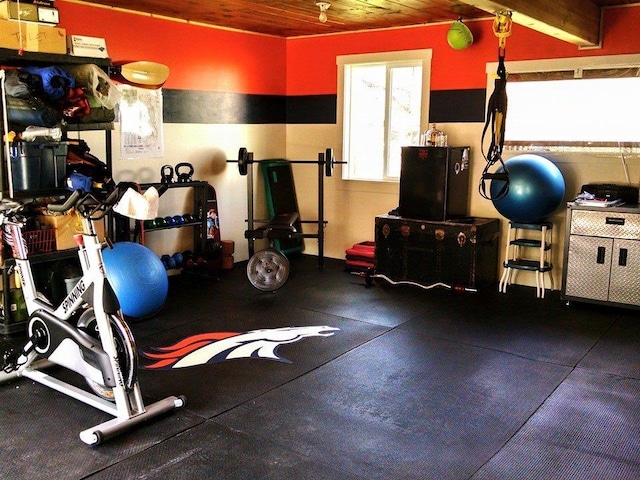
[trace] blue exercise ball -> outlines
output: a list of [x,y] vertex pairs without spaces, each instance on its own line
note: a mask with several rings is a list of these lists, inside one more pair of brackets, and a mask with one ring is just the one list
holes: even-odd
[[542,156],[531,154],[522,154],[505,161],[505,168],[498,169],[497,173],[503,173],[506,167],[509,180],[507,194],[500,196],[506,181],[497,179],[492,179],[490,189],[492,201],[498,212],[511,221],[522,223],[535,223],[543,221],[561,205],[565,194],[565,182],[562,174],[555,164]]
[[166,270],[160,258],[149,248],[134,242],[119,242],[114,244],[114,248],[106,248],[103,252],[106,276],[115,292],[124,315],[135,318],[145,318],[156,314],[163,306],[166,300],[168,292],[168,278]]

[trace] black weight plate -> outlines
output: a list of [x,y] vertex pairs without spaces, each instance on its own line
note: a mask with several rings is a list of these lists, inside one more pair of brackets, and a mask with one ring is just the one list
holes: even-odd
[[327,177],[331,177],[333,172],[334,166],[334,162],[333,151],[331,148],[327,148],[325,152],[325,174]]
[[238,169],[241,176],[246,176],[248,171],[248,150],[244,147],[240,147],[238,155]]

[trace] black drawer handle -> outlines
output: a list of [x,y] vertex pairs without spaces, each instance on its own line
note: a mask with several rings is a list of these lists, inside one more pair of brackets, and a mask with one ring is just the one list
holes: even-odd
[[625,218],[613,217],[606,217],[606,224],[613,225],[624,225],[625,223]]
[[627,265],[627,261],[628,249],[624,248],[621,248],[619,252],[619,256],[618,263],[619,266],[625,266]]
[[606,251],[605,247],[598,247],[597,252],[597,258],[596,262],[599,264],[604,264],[605,257],[605,253]]

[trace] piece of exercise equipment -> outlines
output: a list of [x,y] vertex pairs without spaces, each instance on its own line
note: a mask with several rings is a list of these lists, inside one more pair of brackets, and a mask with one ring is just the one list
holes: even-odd
[[565,183],[563,175],[556,165],[548,159],[538,155],[530,154],[523,154],[511,158],[505,162],[505,167],[509,172],[509,189],[505,195],[497,195],[504,187],[504,180],[498,179],[493,179],[490,187],[495,208],[506,218],[516,223],[537,223],[542,221],[557,209],[562,202],[565,194]]
[[[324,173],[327,177],[331,177],[333,173],[336,164],[346,164],[346,162],[336,161],[333,155],[333,151],[331,148],[327,148],[322,156],[319,155],[317,161],[309,160],[285,160],[292,164],[316,164],[324,167]],[[227,160],[227,163],[237,163],[240,175],[245,176],[248,174],[250,165],[255,163],[270,162],[274,160],[254,160],[253,153],[242,147],[239,151],[237,160]]]
[[150,249],[140,244],[133,242],[117,242],[111,249],[105,250],[103,254],[107,278],[111,284],[120,303],[123,314],[133,318],[145,318],[156,314],[162,307],[166,300],[168,292],[168,279],[165,268],[160,258]]
[[273,291],[278,289],[287,281],[290,270],[290,264],[286,256],[280,252],[272,248],[266,248],[255,253],[249,260],[247,267],[247,276],[253,286],[262,291]]
[[[0,222],[4,235],[11,247],[28,314],[28,339],[24,345],[4,353],[0,383],[20,377],[25,377],[85,403],[113,416],[115,418],[80,432],[80,439],[87,444],[96,445],[143,422],[185,405],[184,397],[170,396],[145,407],[137,377],[138,356],[133,336],[123,317],[119,302],[105,273],[102,251],[103,247],[96,234],[94,221],[102,218],[120,198],[120,192],[118,188],[102,200],[92,193],[73,192],[63,204],[48,205],[50,211],[65,212],[74,207],[82,217],[83,234],[75,236],[82,276],[59,306],[53,306],[36,288],[23,232],[26,219],[21,213],[22,205],[5,199],[0,204]],[[54,364],[66,368],[84,377],[92,393],[46,373],[44,369]]]
[[[229,163],[238,163],[239,173],[247,178],[248,229],[244,232],[248,242],[250,258],[247,267],[247,276],[252,285],[262,291],[274,291],[282,287],[289,277],[290,264],[286,256],[274,248],[274,242],[279,239],[308,238],[315,238],[318,242],[318,268],[324,267],[324,228],[327,223],[324,219],[324,176],[331,176],[335,164],[345,162],[336,162],[331,147],[319,153],[317,161],[309,161],[303,160],[297,161],[281,160],[285,164],[306,164],[318,166],[318,219],[314,221],[308,221],[302,222],[299,218],[299,212],[282,212],[267,220],[254,219],[254,203],[253,164],[266,163],[275,164],[274,160],[254,160],[253,153],[243,147],[239,149],[238,160],[228,160]],[[311,234],[305,234],[296,227],[296,223],[314,223],[317,227],[317,233]],[[255,242],[259,239],[268,239],[269,248],[255,253]]]
[[[511,35],[512,19],[512,12],[497,12],[493,24],[493,31],[499,41],[498,56],[498,66],[494,83],[494,90],[489,99],[487,106],[486,118],[481,140],[481,150],[486,163],[482,173],[478,191],[482,197],[490,200],[497,199],[507,194],[509,187],[509,172],[504,166],[502,156],[507,110],[507,95],[506,91],[507,73],[504,62],[506,53],[506,38]],[[502,188],[498,191],[493,192],[487,191],[486,181],[499,179],[502,183]],[[485,152],[485,135],[491,126],[491,139],[489,147]],[[489,172],[497,164],[499,171]]]
[[394,286],[403,285],[415,286],[426,290],[430,290],[436,288],[443,288],[451,290],[457,293],[464,292],[470,292],[477,293],[478,289],[466,287],[462,285],[450,285],[443,282],[439,282],[428,285],[421,284],[417,282],[401,280],[402,281],[395,281],[383,274],[376,274],[374,269],[368,269],[362,272],[351,272],[352,275],[356,275],[359,277],[364,279],[367,286],[372,286],[374,282],[374,279],[381,279]]
[[175,167],[175,171],[178,184],[179,183],[187,183],[193,181],[194,168],[192,164],[185,162],[180,162]]
[[170,165],[164,165],[161,169],[161,183],[164,184],[169,184],[173,182],[174,170],[172,166]]
[[451,48],[458,50],[463,50],[473,44],[473,35],[467,26],[462,22],[462,18],[460,17],[453,23],[447,33],[447,41]]

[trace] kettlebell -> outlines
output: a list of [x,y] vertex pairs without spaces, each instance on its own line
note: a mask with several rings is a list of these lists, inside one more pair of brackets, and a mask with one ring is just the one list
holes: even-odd
[[193,165],[189,163],[184,162],[182,163],[178,163],[175,167],[175,171],[177,178],[177,182],[182,183],[192,182],[192,177],[194,173],[194,169]]
[[172,166],[170,165],[164,165],[161,169],[161,183],[166,184],[172,183],[173,181],[173,177],[174,171]]

